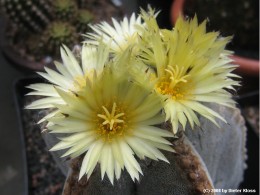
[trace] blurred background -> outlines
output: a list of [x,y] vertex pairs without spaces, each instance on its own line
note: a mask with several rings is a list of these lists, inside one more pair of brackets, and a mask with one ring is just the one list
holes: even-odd
[[196,13],[200,22],[207,18],[209,31],[220,31],[222,36],[233,36],[233,41],[228,45],[228,49],[233,50],[235,54],[234,58],[240,66],[236,72],[242,77],[241,85],[235,95],[242,113],[245,118],[248,129],[247,145],[248,153],[247,168],[244,181],[241,185],[241,188],[259,189],[259,63],[259,0],[239,0],[235,1],[229,0],[165,0],[161,1],[155,0],[64,0],[1,0],[0,29],[1,52],[0,57],[0,127],[0,195],[39,194],[60,194],[64,177],[54,163],[49,163],[52,159],[41,139],[40,127],[35,126],[39,113],[35,112],[25,112],[23,108],[30,100],[23,97],[27,91],[24,87],[29,84],[39,80],[34,71],[43,70],[44,66],[52,67],[52,60],[59,58],[59,46],[62,42],[72,48],[79,44],[82,40],[81,34],[89,30],[88,24],[104,20],[110,22],[111,17],[119,19],[126,15],[130,15],[133,11],[138,12],[140,6],[146,9],[148,4],[157,10],[162,10],[157,20],[161,27],[171,29],[177,16],[181,14],[188,17],[193,17]]

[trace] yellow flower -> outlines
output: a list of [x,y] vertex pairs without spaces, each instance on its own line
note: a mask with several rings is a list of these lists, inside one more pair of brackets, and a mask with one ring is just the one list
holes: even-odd
[[98,163],[100,163],[102,180],[106,173],[112,184],[114,180],[114,174],[118,180],[121,174],[121,170],[125,167],[133,180],[139,180],[139,173],[143,174],[141,168],[137,161],[135,155],[142,159],[146,157],[156,160],[159,159],[168,162],[164,155],[159,150],[175,151],[170,147],[171,143],[162,137],[173,137],[172,133],[154,126],[153,125],[161,123],[164,119],[161,113],[161,103],[158,97],[148,91],[144,90],[139,86],[133,83],[128,81],[127,77],[123,75],[118,77],[108,69],[98,76],[87,77],[85,86],[75,95],[57,88],[57,92],[66,104],[62,105],[56,105],[58,112],[52,117],[48,119],[49,123],[47,126],[51,133],[60,133],[64,135],[59,143],[50,150],[52,151],[68,149],[62,157],[69,156],[73,158],[83,154],[84,158],[81,167],[79,179],[85,174],[89,177]]
[[87,38],[84,43],[89,43],[91,44],[98,45],[101,41],[106,44],[109,44],[110,48],[113,53],[121,53],[125,51],[128,47],[137,42],[137,35],[138,35],[137,31],[138,31],[136,27],[138,26],[142,26],[141,18],[139,15],[137,18],[133,12],[129,20],[125,17],[120,23],[114,19],[112,17],[112,20],[113,26],[112,26],[106,22],[103,22],[99,24],[93,25],[90,26],[94,32],[87,33],[85,36]]
[[220,37],[218,32],[214,32],[206,33],[206,21],[199,25],[198,24],[196,16],[192,20],[188,21],[179,18],[173,30],[160,30],[155,19],[153,9],[148,13],[142,11],[142,16],[145,23],[142,34],[142,38],[138,45],[140,53],[140,57],[139,61],[146,65],[146,72],[150,72],[144,76],[145,72],[137,68],[131,70],[136,80],[140,83],[149,87],[164,100],[164,110],[166,114],[166,120],[170,120],[172,124],[174,133],[178,131],[179,122],[184,129],[188,120],[193,129],[194,124],[199,125],[199,120],[196,114],[197,113],[207,118],[217,125],[215,117],[225,121],[220,115],[203,104],[203,102],[211,102],[228,106],[234,106],[234,102],[231,98],[230,89],[233,90],[233,86],[238,85],[238,82],[232,79],[238,75],[230,73],[235,69],[236,65],[232,65],[232,60],[229,58],[230,52],[224,49],[226,45],[230,40],[230,37],[224,38]]
[[[35,101],[26,107],[28,109],[36,109],[53,108],[55,104],[62,104],[66,103],[62,99],[57,92],[54,87],[61,89],[65,91],[69,91],[75,93],[83,87],[85,86],[85,78],[89,75],[93,74],[94,71],[98,74],[103,71],[103,68],[108,61],[109,53],[108,47],[101,43],[100,43],[98,47],[94,46],[84,45],[82,46],[81,57],[81,63],[78,62],[76,58],[70,50],[65,46],[61,47],[61,56],[63,63],[55,62],[57,72],[46,67],[45,68],[46,73],[39,72],[37,73],[52,84],[41,83],[28,85],[30,86],[26,87],[35,90],[26,95],[36,95],[45,96],[45,98]],[[50,116],[52,116],[55,112],[47,116],[39,122],[43,121]]]

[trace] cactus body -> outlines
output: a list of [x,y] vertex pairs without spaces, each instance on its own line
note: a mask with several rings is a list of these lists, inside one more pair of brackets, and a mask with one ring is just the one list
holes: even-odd
[[[91,0],[87,1],[71,0],[0,0],[2,9],[9,20],[5,33],[6,38],[4,45],[6,45],[4,49],[6,56],[10,56],[9,59],[19,65],[32,69],[43,69],[43,66],[51,62],[53,58],[59,58],[59,48],[61,44],[64,44],[71,48],[82,41],[81,34],[85,33],[89,30],[88,25],[91,22],[98,22],[102,20],[110,20],[111,17],[122,17],[122,10],[116,7],[108,0],[99,0],[95,1]],[[22,57],[18,61],[17,58]]]
[[18,0],[2,0],[1,3],[4,11],[10,20],[11,20],[20,27],[21,27],[29,31],[38,32],[39,32],[46,27],[46,26],[50,21],[51,20],[50,15],[50,0]]
[[56,57],[60,55],[59,49],[62,44],[64,44],[70,47],[74,47],[72,46],[77,43],[78,37],[75,27],[70,24],[70,23],[58,21],[59,22],[54,22],[49,25],[47,29],[43,32],[43,35],[41,41],[40,47],[42,47],[42,49],[43,53]]
[[89,10],[85,9],[80,9],[78,12],[74,23],[76,27],[78,32],[86,33],[89,29],[89,26],[88,25],[93,21],[94,17],[94,16]]
[[75,1],[73,0],[56,0],[52,2],[52,7],[55,20],[69,21],[73,21],[77,12],[77,5]]
[[[77,172],[81,164],[79,159],[75,169],[75,162],[65,184],[64,195],[73,194],[75,189],[80,190],[82,194],[107,194],[120,194],[143,195],[148,194],[152,195],[163,194],[182,195],[191,194],[203,194],[203,189],[236,189],[243,179],[243,174],[245,167],[246,154],[245,143],[246,132],[245,123],[238,109],[232,109],[221,106],[211,105],[216,110],[227,120],[228,124],[218,121],[221,128],[212,125],[208,120],[201,118],[201,128],[196,128],[192,130],[188,128],[177,140],[173,141],[174,148],[176,149],[176,154],[168,153],[164,153],[171,164],[160,161],[154,161],[148,160],[141,162],[144,175],[139,182],[133,183],[128,175],[125,171],[121,178],[112,186],[106,177],[102,182],[100,176],[100,170],[98,170],[90,177],[89,181],[83,180],[78,182]],[[215,194],[222,194],[220,191]],[[207,193],[211,195],[216,193]]]

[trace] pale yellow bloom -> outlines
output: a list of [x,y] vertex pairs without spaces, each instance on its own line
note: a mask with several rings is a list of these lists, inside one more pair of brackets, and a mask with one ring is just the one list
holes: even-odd
[[89,26],[92,28],[93,32],[88,33],[85,35],[87,39],[86,38],[85,43],[93,44],[95,45],[99,45],[100,41],[104,43],[109,45],[112,52],[118,54],[124,52],[127,48],[131,46],[137,42],[138,34],[138,32],[137,25],[142,26],[141,16],[136,17],[134,13],[133,13],[129,20],[126,16],[122,21],[119,22],[112,18],[112,21],[113,25],[111,25],[106,22],[102,22],[99,24]]
[[153,126],[168,120],[172,123],[173,133],[177,133],[180,123],[185,130],[188,121],[192,127],[200,124],[198,114],[208,119],[217,125],[216,118],[226,121],[220,115],[203,103],[211,102],[231,107],[235,104],[231,97],[230,90],[239,83],[233,79],[237,77],[232,72],[236,67],[229,58],[230,52],[224,48],[231,38],[221,38],[217,32],[206,33],[206,22],[198,25],[197,18],[187,21],[180,18],[173,30],[163,30],[158,27],[154,12],[151,8],[148,13],[142,10],[143,23],[139,17],[132,16],[129,22],[126,18],[120,23],[113,19],[114,28],[105,22],[91,27],[95,31],[86,36],[91,39],[85,42],[91,45],[83,45],[81,56],[81,63],[79,63],[70,51],[65,47],[61,51],[63,63],[56,63],[58,72],[46,68],[46,73],[38,73],[48,80],[51,84],[35,84],[28,87],[35,90],[28,95],[40,95],[45,97],[27,106],[28,109],[54,108],[53,112],[42,119],[48,121],[47,127],[50,132],[61,134],[60,142],[51,149],[52,151],[66,149],[64,156],[69,156],[73,158],[84,155],[79,178],[86,174],[89,178],[97,164],[100,164],[102,179],[106,173],[112,184],[115,176],[119,180],[122,171],[125,167],[133,180],[139,180],[139,173],[143,173],[136,157],[142,159],[146,157],[156,160],[168,161],[159,149],[173,152],[170,142],[164,138],[173,137],[173,134],[160,128]]
[[230,90],[235,89],[232,87],[239,84],[232,79],[238,76],[231,73],[237,66],[232,64],[232,60],[229,58],[230,52],[224,49],[226,45],[230,40],[230,37],[224,38],[220,37],[218,32],[206,33],[206,21],[199,25],[195,16],[191,21],[186,21],[181,18],[179,18],[173,30],[161,30],[158,26],[152,10],[148,13],[142,11],[142,16],[145,22],[145,27],[142,33],[143,37],[138,46],[140,49],[140,61],[146,65],[146,71],[139,71],[142,70],[135,67],[132,71],[135,79],[140,83],[149,87],[164,100],[164,110],[166,114],[166,120],[170,120],[172,124],[174,133],[176,133],[180,123],[184,129],[188,120],[192,128],[194,124],[199,125],[199,121],[197,113],[207,118],[217,125],[215,117],[225,121],[220,115],[203,104],[203,102],[211,102],[228,106],[234,106],[234,102],[231,98]]
[[[34,90],[26,95],[34,95],[45,96],[45,98],[35,101],[26,107],[28,109],[36,109],[53,108],[55,104],[65,104],[64,100],[60,96],[55,89],[55,87],[61,89],[65,91],[69,91],[75,93],[83,87],[85,86],[86,80],[85,78],[89,75],[91,75],[95,72],[98,74],[103,71],[103,68],[108,61],[109,57],[109,52],[108,47],[101,43],[98,47],[87,45],[86,44],[82,46],[81,53],[81,62],[78,62],[76,58],[70,50],[65,46],[61,47],[61,57],[63,63],[55,62],[55,64],[57,71],[52,70],[52,69],[45,67],[46,73],[42,72],[37,73],[47,80],[50,84],[44,83],[32,84],[27,87]],[[51,112],[50,115],[46,117],[42,120],[40,122],[44,121],[47,117],[54,115]]]
[[102,180],[106,173],[112,184],[114,180],[114,175],[119,179],[124,166],[133,180],[139,180],[139,173],[143,174],[141,168],[137,161],[135,155],[142,159],[146,157],[156,160],[159,159],[168,162],[164,155],[159,150],[175,151],[170,147],[171,143],[162,137],[173,137],[171,133],[154,126],[153,125],[161,123],[164,119],[161,113],[161,103],[159,99],[156,95],[152,94],[133,83],[128,81],[126,76],[119,77],[109,70],[105,70],[104,74],[88,78],[85,86],[75,95],[56,88],[58,93],[65,103],[64,105],[56,105],[58,112],[52,117],[48,119],[49,123],[47,126],[51,133],[59,133],[66,134],[60,139],[61,141],[51,149],[51,151],[67,149],[63,157],[68,156],[74,158],[80,155],[84,155],[79,177],[80,179],[85,173],[89,177],[98,163],[100,163]]
[[[107,59],[107,57],[102,57],[104,51],[94,47],[82,49],[82,65],[78,66],[71,53],[63,57],[64,65],[60,65],[59,70],[67,70],[60,73],[47,69],[47,74],[40,73],[53,84],[37,84],[35,88],[31,86],[29,87],[35,90],[29,94],[47,96],[47,98],[40,99],[27,106],[28,109],[34,109],[51,108],[55,110],[43,118],[48,122],[46,126],[50,133],[59,134],[60,142],[50,149],[53,151],[67,149],[62,157],[70,156],[72,159],[84,154],[79,176],[79,180],[85,174],[89,178],[98,163],[100,164],[102,180],[105,174],[106,174],[113,185],[114,178],[119,179],[122,171],[125,167],[133,181],[139,180],[139,173],[143,174],[141,168],[136,158],[142,159],[147,158],[168,162],[161,150],[173,152],[170,142],[164,138],[173,137],[172,133],[155,126],[162,123],[165,117],[162,112],[162,104],[160,98],[156,95],[151,93],[135,83],[130,81],[126,71],[118,71],[119,63],[128,63],[130,55],[123,55],[119,58]],[[72,67],[67,63],[74,63],[73,67],[77,65],[80,69],[73,77],[71,72]],[[76,87],[74,85],[75,79],[78,75],[83,78],[84,82]],[[64,79],[68,79],[68,83],[73,83],[70,85],[63,85]],[[49,100],[55,96],[55,101]],[[101,56],[100,60],[94,56]],[[91,74],[88,73],[92,70]]]

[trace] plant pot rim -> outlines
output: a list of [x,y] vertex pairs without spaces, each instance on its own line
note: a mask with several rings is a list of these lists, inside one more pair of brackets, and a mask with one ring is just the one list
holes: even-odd
[[[237,72],[243,75],[247,75],[252,76],[259,77],[259,60],[257,60],[240,56],[236,55],[232,55],[231,58],[233,60],[234,64],[236,64],[238,65]],[[185,0],[173,0],[172,3],[170,11],[170,17],[172,25],[174,25],[177,20],[178,17],[182,17],[183,16]]]

